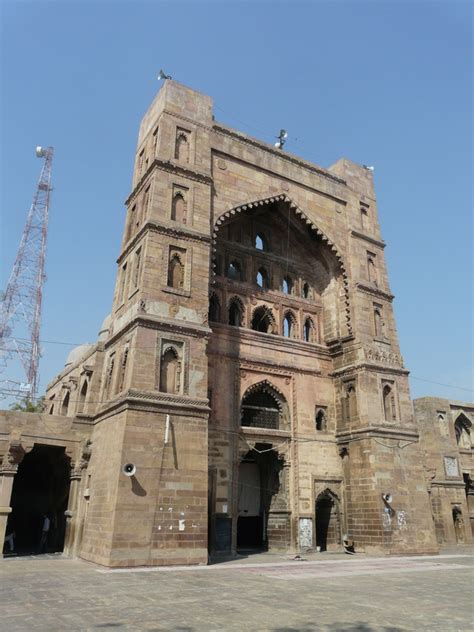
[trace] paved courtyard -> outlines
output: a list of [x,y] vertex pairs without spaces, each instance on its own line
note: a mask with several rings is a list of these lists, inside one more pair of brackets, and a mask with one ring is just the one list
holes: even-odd
[[474,570],[474,551],[463,548],[439,556],[421,557],[385,558],[320,554],[303,561],[292,561],[287,557],[268,554],[206,567],[174,569],[122,570],[109,571],[81,561],[52,556],[7,559],[0,566],[1,629],[10,631],[37,630],[59,631],[66,630],[169,630],[186,632],[203,631],[270,630],[276,632],[310,631],[359,632],[422,630],[461,631],[474,629],[473,600]]

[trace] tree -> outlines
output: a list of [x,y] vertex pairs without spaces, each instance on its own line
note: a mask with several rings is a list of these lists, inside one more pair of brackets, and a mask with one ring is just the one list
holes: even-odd
[[44,412],[44,397],[39,398],[35,403],[26,397],[10,405],[10,410],[14,411],[29,412]]

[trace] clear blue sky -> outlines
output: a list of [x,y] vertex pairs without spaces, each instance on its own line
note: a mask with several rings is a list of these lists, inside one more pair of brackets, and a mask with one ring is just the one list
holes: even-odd
[[[48,246],[42,339],[78,343],[95,340],[101,321],[110,309],[124,217],[124,200],[129,193],[139,120],[159,87],[156,76],[161,66],[181,82],[213,96],[216,118],[269,142],[282,126],[289,130],[288,150],[325,167],[342,156],[376,167],[375,180],[383,236],[388,244],[386,251],[402,350],[411,378],[412,397],[431,394],[463,400],[473,399],[472,392],[438,386],[414,377],[472,389],[472,16],[471,2],[379,2],[79,2],[2,2],[2,63],[1,162],[2,288],[11,268],[41,165],[33,153],[36,144],[55,145],[54,185]],[[45,343],[41,367],[42,387],[62,368],[69,347]]]

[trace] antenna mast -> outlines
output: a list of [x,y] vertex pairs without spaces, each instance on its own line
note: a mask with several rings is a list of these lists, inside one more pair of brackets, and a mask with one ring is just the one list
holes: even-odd
[[34,401],[37,395],[39,377],[38,373],[40,353],[39,342],[43,286],[45,278],[44,270],[51,186],[51,173],[54,148],[36,147],[36,156],[44,161],[37,187],[27,219],[13,268],[3,298],[0,310],[0,372],[4,369],[11,358],[19,358],[24,371],[26,382],[20,382],[13,380],[4,380],[0,382],[0,394],[25,397],[29,401]]

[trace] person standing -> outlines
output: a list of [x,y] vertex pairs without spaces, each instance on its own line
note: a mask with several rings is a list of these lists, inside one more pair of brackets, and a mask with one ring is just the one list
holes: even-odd
[[48,539],[51,523],[50,519],[48,514],[44,514],[43,517],[42,528],[38,551],[39,554],[46,552],[47,549]]

